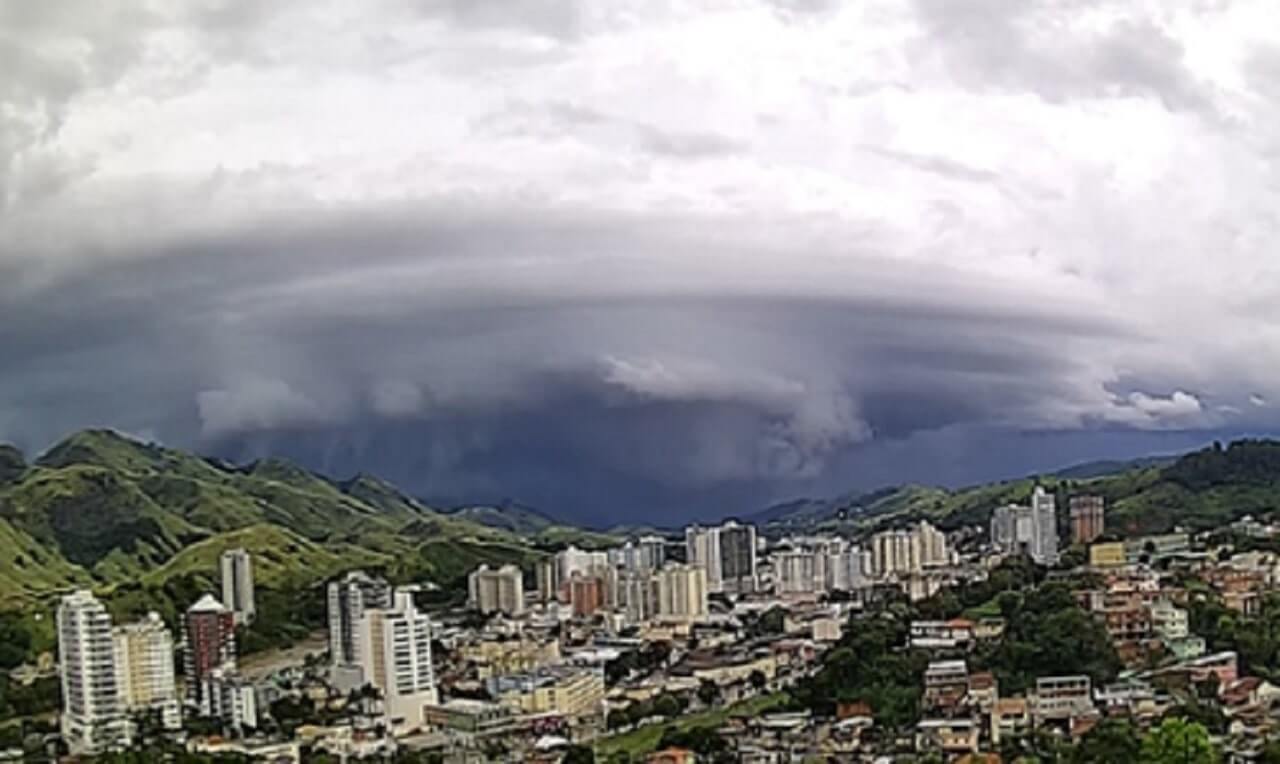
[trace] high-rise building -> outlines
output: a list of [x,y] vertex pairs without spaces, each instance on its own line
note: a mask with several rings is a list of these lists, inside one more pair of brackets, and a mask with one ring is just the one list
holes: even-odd
[[757,586],[756,563],[756,528],[752,525],[743,525],[730,521],[720,526],[719,540],[721,555],[721,580],[723,591],[736,594],[744,594],[756,592]]
[[[385,580],[370,576],[361,571],[353,571],[338,581],[331,582],[328,586],[328,633],[331,665],[338,667],[350,667],[358,664],[359,658],[357,626],[366,610],[388,608],[392,605],[393,589]],[[357,676],[353,681],[358,685],[361,680]]]
[[571,545],[557,554],[558,575],[561,586],[565,585],[574,574],[587,575],[594,569],[608,567],[609,563],[608,554],[602,551],[585,551]]
[[200,680],[200,695],[206,699],[207,716],[221,721],[228,727],[242,734],[259,726],[257,694],[252,684],[232,671],[221,669],[215,669]]
[[469,595],[469,606],[485,614],[499,612],[509,616],[520,615],[525,609],[523,582],[523,575],[520,569],[513,565],[505,565],[495,571],[487,565],[482,565],[468,577]]
[[201,716],[213,716],[213,705],[204,685],[204,679],[217,670],[233,673],[236,668],[235,623],[234,614],[211,595],[205,595],[188,609],[186,616],[185,674],[188,704],[196,708]]
[[717,527],[706,528],[694,525],[686,529],[686,555],[688,563],[705,567],[710,591],[737,594],[754,593],[758,584],[756,573],[757,560],[756,551],[756,530],[754,526],[729,521]]
[[1069,508],[1072,531],[1072,542],[1078,544],[1089,544],[1105,533],[1105,506],[1103,497],[1095,495],[1078,495],[1070,498]]
[[664,538],[654,535],[647,535],[638,539],[636,546],[638,554],[638,567],[647,570],[657,570],[665,564],[666,558],[666,542]]
[[1038,486],[1033,490],[1031,506],[1009,505],[996,508],[993,512],[990,528],[992,545],[998,550],[1007,553],[1026,553],[1037,563],[1048,565],[1056,564],[1058,557],[1058,540],[1056,510],[1054,495],[1045,491],[1043,487]]
[[656,574],[657,584],[656,610],[658,617],[672,620],[691,621],[703,618],[708,614],[708,590],[706,570],[702,566],[674,563],[669,563]]
[[538,601],[545,604],[555,601],[560,598],[562,585],[559,575],[560,568],[557,560],[551,559],[539,561],[536,568]]
[[171,730],[181,728],[181,710],[175,682],[174,645],[172,635],[157,613],[151,612],[143,621],[116,627],[113,632],[117,679],[122,706],[131,717],[147,712],[155,713],[164,728]]
[[111,619],[102,603],[89,592],[81,590],[61,599],[56,618],[63,709],[60,721],[61,732],[71,752],[76,755],[95,755],[106,751],[123,749],[129,745],[129,726],[120,692]]
[[238,624],[251,622],[256,615],[251,556],[244,548],[225,550],[220,557],[222,604],[233,613]]
[[772,559],[777,593],[781,595],[794,594],[808,594],[826,590],[826,555],[810,549],[789,549],[772,554]]
[[707,582],[710,592],[723,592],[721,559],[720,529],[716,527],[705,527],[694,525],[686,528],[686,559],[688,564],[700,566],[706,571]]
[[575,574],[567,581],[568,599],[573,615],[581,617],[590,617],[606,605],[604,581],[596,575],[589,575]]
[[438,702],[431,652],[431,626],[427,614],[418,610],[414,604],[411,590],[397,590],[392,608],[367,610],[358,623],[360,663],[366,682],[382,691],[385,714],[391,726],[397,729],[413,729],[423,726],[423,708]]
[[945,534],[926,521],[922,521],[910,528],[886,531],[873,535],[871,542],[872,567],[878,576],[913,574],[921,572],[927,566],[946,564],[951,558]]
[[647,568],[633,571],[622,571],[617,578],[617,607],[627,623],[637,624],[652,620],[657,614],[657,599],[658,593],[657,582],[653,572]]

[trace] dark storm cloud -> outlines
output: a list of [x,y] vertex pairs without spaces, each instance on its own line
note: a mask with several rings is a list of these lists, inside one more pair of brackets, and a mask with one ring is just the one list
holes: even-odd
[[[77,427],[104,425],[241,459],[279,453],[340,475],[358,469],[384,474],[425,495],[462,501],[512,497],[595,522],[741,512],[795,493],[869,488],[893,480],[961,482],[1083,459],[1195,444],[1198,434],[1273,423],[1274,315],[1240,307],[1274,305],[1272,40],[1234,44],[1241,30],[1265,30],[1266,5],[1215,26],[1232,8],[1168,10],[1117,2],[840,3],[812,0],[706,3],[388,0],[365,4],[242,1],[170,4],[9,3],[0,11],[0,435],[35,451]],[[1221,51],[1246,50],[1239,76]]]

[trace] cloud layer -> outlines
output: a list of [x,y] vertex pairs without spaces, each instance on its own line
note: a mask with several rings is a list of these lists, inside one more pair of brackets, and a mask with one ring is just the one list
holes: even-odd
[[907,479],[963,482],[1074,459],[1190,446],[1214,435],[1275,427],[1279,271],[1274,258],[1280,190],[1280,11],[1270,2],[889,1],[852,4],[790,0],[607,0],[136,3],[127,15],[60,0],[3,5],[0,14],[0,436],[37,449],[78,426],[107,425],[234,457],[284,452],[330,470],[375,469],[431,497],[521,498],[592,522],[738,512],[779,497]]

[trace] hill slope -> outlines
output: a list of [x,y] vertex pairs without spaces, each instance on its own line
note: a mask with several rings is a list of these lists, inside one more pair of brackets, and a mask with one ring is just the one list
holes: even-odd
[[[220,551],[242,546],[254,553],[258,585],[267,588],[307,587],[343,570],[359,567],[381,568],[402,578],[432,581],[452,587],[472,564],[524,560],[539,553],[516,533],[433,511],[376,478],[364,476],[337,483],[280,460],[266,460],[242,467],[210,461],[178,450],[138,442],[110,431],[94,430],[74,434],[30,464],[12,447],[0,447],[0,608],[17,608],[43,601],[74,586],[90,586],[131,600],[130,611],[152,605],[168,611],[177,601],[189,586],[213,587]],[[441,544],[450,548],[447,562],[440,560]],[[181,593],[170,584],[183,581]]]
[[911,485],[887,489],[870,494],[827,500],[804,500],[774,507],[753,517],[775,532],[818,529],[856,531],[913,519],[929,519],[945,528],[988,523],[992,509],[1005,503],[1026,502],[1037,483],[1060,493],[1060,508],[1071,493],[1095,493],[1107,499],[1107,527],[1128,535],[1166,531],[1176,526],[1197,530],[1212,528],[1248,514],[1262,516],[1280,512],[1280,440],[1242,440],[1223,448],[1218,445],[1175,458],[1156,458],[1124,463],[1091,464],[1049,475],[993,483],[956,490]]

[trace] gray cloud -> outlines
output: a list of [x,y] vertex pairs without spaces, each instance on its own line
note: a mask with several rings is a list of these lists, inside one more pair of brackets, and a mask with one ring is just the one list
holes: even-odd
[[838,3],[385,2],[356,7],[282,3],[143,4],[126,16],[49,2],[0,9],[0,251],[0,435],[33,450],[80,426],[108,425],[236,458],[283,453],[330,471],[381,471],[426,495],[464,499],[515,496],[602,522],[614,511],[715,515],[800,492],[868,487],[893,479],[965,481],[1072,459],[1194,444],[1211,435],[1271,428],[1280,316],[1275,313],[1275,114],[1265,5],[1172,8],[1118,2]]

